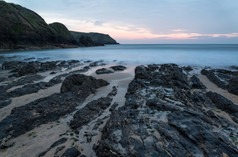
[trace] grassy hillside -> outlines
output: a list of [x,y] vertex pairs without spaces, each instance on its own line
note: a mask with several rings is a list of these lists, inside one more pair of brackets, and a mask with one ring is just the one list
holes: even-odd
[[3,2],[5,1],[0,1],[0,49],[13,49],[17,48],[40,47],[44,47],[50,45],[59,46],[63,44],[67,44],[71,45],[75,44],[74,39],[71,34],[66,27],[62,24],[58,23],[54,23],[50,25],[47,24],[42,17],[41,17],[36,13],[30,10],[15,4],[9,3]]

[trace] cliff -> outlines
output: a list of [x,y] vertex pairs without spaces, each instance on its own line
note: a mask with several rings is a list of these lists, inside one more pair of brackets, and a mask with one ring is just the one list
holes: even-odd
[[76,47],[76,43],[73,37],[67,28],[62,24],[58,23],[54,23],[49,25],[45,22],[43,18],[36,13],[30,10],[15,4],[9,3],[3,2],[5,1],[0,1],[0,49],[17,49],[21,48],[25,49],[30,48],[42,48],[65,47]]
[[108,35],[107,34],[95,33],[87,33],[79,32],[71,31],[71,33],[76,41],[79,42],[80,42],[80,39],[83,35],[83,37],[87,37],[91,38],[91,39],[94,43],[99,45],[110,44],[119,44],[115,41],[117,40],[115,40]]
[[34,49],[57,48],[74,47],[83,46],[87,47],[88,46],[102,46],[105,44],[117,44],[117,42],[108,35],[104,34],[96,33],[85,33],[69,31],[63,24],[56,22],[48,25],[41,16],[34,12],[28,9],[16,4],[4,2],[5,1],[0,1],[0,49]]

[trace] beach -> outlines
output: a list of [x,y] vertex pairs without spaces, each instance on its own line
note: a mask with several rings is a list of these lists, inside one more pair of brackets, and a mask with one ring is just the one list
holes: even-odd
[[[172,64],[149,64],[141,65],[129,62],[100,60],[96,61],[83,60],[47,61],[35,61],[26,57],[23,61],[10,61],[2,63],[1,78],[1,102],[0,115],[1,154],[6,157],[17,156],[62,156],[65,152],[78,153],[88,156],[105,156],[120,155],[125,156],[146,154],[149,156],[158,151],[172,155],[176,152],[173,141],[180,137],[180,144],[176,144],[180,149],[181,155],[191,152],[203,156],[205,152],[214,155],[220,155],[224,153],[237,153],[238,134],[237,129],[238,125],[237,109],[238,97],[236,93],[229,92],[229,78],[237,77],[237,68],[224,66],[223,70],[201,66],[188,66]],[[218,149],[216,145],[210,145],[206,138],[212,138],[214,142],[222,144],[223,149]],[[224,81],[218,84],[207,73],[215,74],[217,78]],[[202,129],[193,133],[198,125]],[[206,152],[208,148],[217,151],[211,152]],[[200,142],[205,142],[204,147],[200,147]],[[222,89],[223,83],[228,86]],[[83,78],[78,84],[77,79]],[[198,140],[195,136],[201,136]]]

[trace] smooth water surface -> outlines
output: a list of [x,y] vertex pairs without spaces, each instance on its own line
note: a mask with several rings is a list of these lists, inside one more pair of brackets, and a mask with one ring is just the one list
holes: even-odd
[[130,63],[142,64],[161,63],[173,63],[187,65],[217,66],[238,65],[238,44],[214,45],[207,44],[202,45],[198,44],[178,44],[180,45],[167,44],[143,45],[145,44],[135,45],[129,44],[127,45],[124,44],[120,45],[107,45],[103,47],[85,47],[66,49],[41,50],[15,51],[1,51],[1,55],[7,56],[9,57],[13,56],[17,56],[21,58],[30,57],[41,58],[45,58],[48,60],[67,60],[71,59],[96,60],[102,60],[111,61],[115,60],[120,61],[124,61]]

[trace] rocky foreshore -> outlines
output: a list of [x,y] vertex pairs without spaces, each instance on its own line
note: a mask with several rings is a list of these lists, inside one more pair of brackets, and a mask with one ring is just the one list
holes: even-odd
[[23,61],[4,61],[0,73],[0,156],[27,156],[46,157],[50,156],[61,157],[108,156],[219,156],[238,156],[238,108],[237,83],[238,72],[236,68],[219,69],[196,67],[185,67],[174,64],[158,64],[139,66],[120,65],[116,62],[110,63],[103,61],[80,61],[76,60],[66,61],[34,61],[29,60]]

